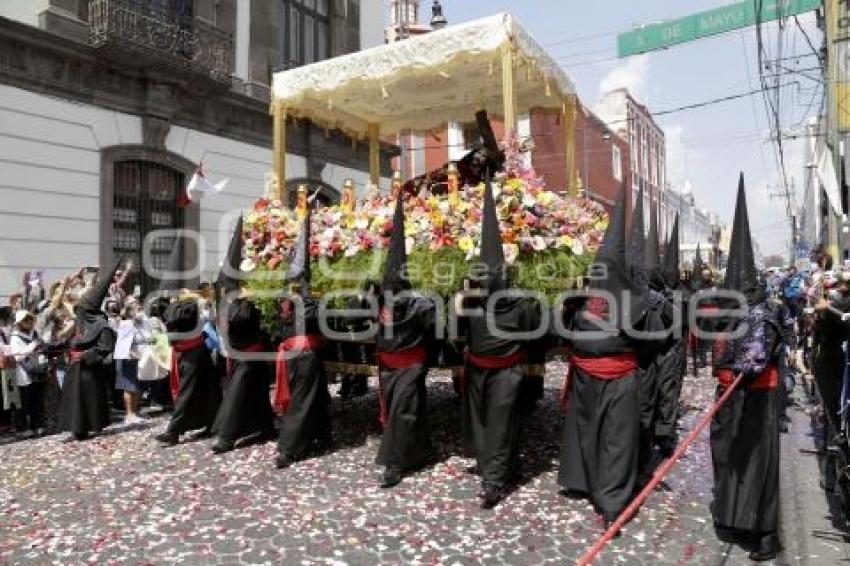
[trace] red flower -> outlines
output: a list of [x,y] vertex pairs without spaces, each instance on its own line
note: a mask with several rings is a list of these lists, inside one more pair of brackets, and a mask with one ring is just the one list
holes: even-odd
[[258,212],[266,210],[269,206],[269,200],[265,198],[260,198],[255,202],[254,206],[254,210]]

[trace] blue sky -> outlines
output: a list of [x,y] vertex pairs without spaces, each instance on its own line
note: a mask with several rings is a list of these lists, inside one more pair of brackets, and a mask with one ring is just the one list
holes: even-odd
[[[449,23],[458,23],[504,11],[512,13],[558,59],[576,83],[579,95],[585,103],[593,104],[603,87],[627,86],[654,112],[754,90],[760,86],[757,70],[755,27],[637,57],[620,60],[616,57],[616,33],[629,30],[635,25],[675,18],[731,3],[731,0],[642,0],[638,1],[616,0],[588,1],[565,0],[519,1],[498,0],[441,0]],[[753,234],[764,254],[787,251],[789,233],[783,201],[769,198],[770,187],[780,182],[775,146],[767,142],[769,132],[764,99],[759,95],[657,118],[667,134],[668,176],[673,183],[691,182],[698,201],[730,223],[739,170],[745,173]],[[783,79],[783,84],[798,81],[800,86],[790,86],[781,90],[780,111],[783,129],[790,129],[818,111],[821,101],[819,83],[796,76]],[[806,70],[818,65],[800,30],[791,21],[783,40],[783,56],[804,55],[781,62],[789,69]],[[788,176],[794,180],[801,196],[803,140],[784,141]],[[810,13],[800,19],[816,47],[823,39]],[[764,31],[769,56],[776,57],[778,37],[776,24]],[[424,16],[430,17],[430,1],[422,0]]]

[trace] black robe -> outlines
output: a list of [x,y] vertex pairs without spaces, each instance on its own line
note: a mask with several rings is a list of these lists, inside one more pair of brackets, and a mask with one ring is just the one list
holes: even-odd
[[[381,465],[402,470],[415,469],[427,461],[433,453],[428,427],[426,379],[428,368],[427,359],[403,368],[393,369],[379,364],[381,405],[385,414],[384,430],[376,461]],[[378,356],[382,353],[395,353],[412,348],[428,348],[433,331],[436,309],[434,302],[422,296],[412,296],[399,299],[383,318],[377,339]]]
[[259,433],[267,434],[274,430],[274,416],[270,401],[270,385],[272,374],[272,365],[267,361],[253,361],[234,359],[231,363],[232,369],[226,385],[224,396],[213,426],[212,432],[225,441],[232,442]]
[[[484,487],[503,489],[513,482],[518,471],[518,458],[523,419],[526,409],[520,394],[523,381],[523,367],[518,364],[503,368],[483,368],[468,360],[464,370],[464,411],[466,440],[471,452],[476,458]],[[485,315],[467,319],[468,352],[477,357],[504,358],[515,355],[523,349],[525,343],[493,335],[487,328]],[[526,299],[505,299],[496,306],[493,313],[495,324],[500,330],[518,332],[534,330],[539,327],[541,319],[540,307],[535,301]]]
[[[567,397],[568,401],[562,439],[558,484],[568,491],[587,495],[607,520],[614,520],[630,501],[636,487],[641,434],[641,404],[645,399],[641,394],[641,373],[639,367],[615,379],[602,379],[573,366]],[[604,359],[621,355],[642,352],[651,359],[661,340],[637,340],[621,332],[597,339],[582,339],[580,333],[600,330],[597,324],[587,319],[582,311],[577,311],[566,323],[567,328],[577,333],[572,343],[575,354],[582,357]],[[638,330],[655,331],[663,329],[660,312],[649,307],[634,326]]]
[[667,296],[675,308],[679,308],[680,324],[671,335],[666,352],[658,357],[658,394],[655,418],[654,433],[657,441],[664,441],[668,439],[674,444],[677,440],[677,433],[679,400],[688,364],[688,313],[687,308],[689,293],[680,286],[678,290],[679,295],[671,292]]
[[178,394],[174,402],[174,410],[166,431],[177,435],[194,430],[212,427],[222,399],[222,391],[211,353],[203,343],[196,348],[185,352],[171,354],[179,356],[179,368],[180,380]]
[[72,361],[67,371],[61,394],[60,423],[61,429],[72,432],[76,436],[83,437],[92,432],[99,432],[110,424],[110,411],[108,397],[108,388],[112,386],[108,381],[108,366],[111,362],[116,340],[115,332],[109,327],[106,317],[101,313],[83,313],[77,319],[77,334],[71,342],[71,349],[82,353],[80,360]]
[[270,386],[272,375],[272,364],[267,360],[241,359],[239,352],[245,352],[245,357],[256,356],[256,350],[261,349],[263,353],[268,352],[260,324],[260,313],[254,305],[245,299],[236,299],[228,308],[225,319],[221,317],[226,326],[229,347],[236,352],[229,362],[230,370],[225,389],[225,394],[214,423],[212,432],[225,442],[232,442],[258,433],[269,434],[274,430],[274,418],[270,398]]
[[[711,426],[711,447],[714,481],[714,497],[711,509],[716,527],[725,531],[735,531],[751,536],[763,536],[777,532],[779,517],[779,469],[780,459],[779,417],[782,398],[781,387],[758,388],[753,384],[763,376],[763,371],[776,363],[781,351],[781,343],[793,344],[793,320],[782,306],[752,301],[748,315],[740,321],[726,321],[725,328],[731,332],[742,320],[747,326],[746,334],[736,340],[719,340],[714,350],[717,374],[722,371],[744,374],[744,380],[714,416]],[[718,398],[727,390],[721,383],[717,388]]]
[[[846,361],[842,342],[848,338],[848,324],[841,321],[840,316],[830,309],[818,310],[813,331],[813,373],[820,397],[824,407],[828,423],[832,429],[833,434],[840,429],[839,416],[841,395]],[[834,307],[843,312],[850,312],[850,300],[843,298],[834,302]]]
[[[279,418],[278,452],[296,459],[305,457],[316,442],[329,442],[331,433],[329,414],[330,397],[326,375],[319,351],[305,349],[287,360],[288,380],[290,399],[287,409]],[[318,302],[307,296],[304,300],[304,329],[299,329],[293,320],[283,321],[281,334],[283,340],[302,334],[318,334]]]
[[[183,352],[178,352],[173,348],[172,355],[177,357],[179,380],[179,387],[171,419],[167,428],[168,433],[177,435],[197,429],[210,429],[214,422],[222,397],[220,382],[210,351],[202,341],[197,347]],[[199,317],[196,300],[182,300],[171,304],[166,311],[165,321],[168,332],[191,333],[197,329]]]

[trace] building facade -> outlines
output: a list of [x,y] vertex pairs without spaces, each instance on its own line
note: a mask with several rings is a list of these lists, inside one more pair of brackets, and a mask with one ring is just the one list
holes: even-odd
[[[162,267],[173,238],[155,237],[159,230],[195,229],[203,242],[190,247],[188,263],[198,265],[203,279],[216,274],[237,214],[266,192],[266,177],[271,168],[272,127],[269,112],[269,83],[275,71],[360,49],[366,41],[379,41],[383,27],[371,8],[360,12],[361,0],[5,0],[0,7],[0,160],[3,164],[0,199],[5,204],[0,212],[0,296],[16,291],[23,271],[43,269],[49,282],[83,265],[103,265],[120,255],[134,258],[139,266],[146,238],[152,242],[150,257],[157,268]],[[302,121],[288,121],[287,172],[289,191],[302,182],[321,188],[324,200],[334,201],[346,177],[364,188],[368,180],[368,148],[334,132],[327,132]],[[176,204],[189,178],[201,163],[211,180],[230,179],[225,192],[182,208]],[[145,274],[136,282],[146,291],[155,285],[155,273]],[[383,176],[390,177],[389,154],[383,155]]]

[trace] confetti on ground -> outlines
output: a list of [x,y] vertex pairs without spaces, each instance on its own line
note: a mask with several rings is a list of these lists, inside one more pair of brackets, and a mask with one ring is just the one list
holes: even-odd
[[[380,437],[375,422],[377,407],[375,393],[353,400],[333,399],[335,448],[329,453],[278,472],[273,466],[275,443],[248,446],[219,457],[210,453],[211,440],[189,441],[172,448],[160,448],[151,438],[166,426],[161,417],[129,430],[117,425],[102,436],[83,443],[61,443],[58,436],[0,446],[0,563],[31,564],[234,564],[465,564],[496,561],[512,564],[564,563],[573,561],[603,533],[592,506],[559,496],[556,482],[561,421],[557,406],[563,368],[553,362],[548,373],[546,396],[528,422],[524,441],[522,482],[506,501],[493,511],[480,511],[477,504],[478,479],[465,471],[473,462],[461,455],[459,404],[447,374],[435,372],[429,384],[430,421],[440,460],[389,491],[377,488],[380,469],[373,463]],[[656,491],[638,516],[603,553],[601,563],[679,564],[706,561],[718,551],[708,510],[711,493],[710,462],[705,432],[668,478],[669,491]],[[710,380],[703,377],[686,383],[682,403],[696,408],[681,420],[686,429],[711,402]]]

